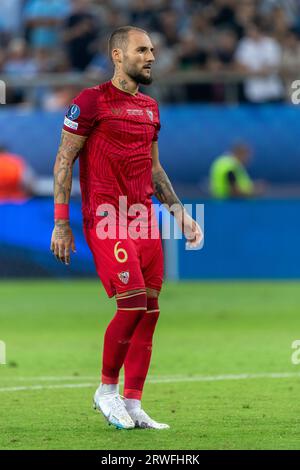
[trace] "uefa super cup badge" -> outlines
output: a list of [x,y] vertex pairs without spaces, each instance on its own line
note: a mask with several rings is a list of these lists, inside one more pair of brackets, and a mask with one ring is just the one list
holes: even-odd
[[68,119],[72,120],[76,120],[79,117],[80,113],[80,109],[78,105],[74,104],[72,105],[71,105],[66,115]]

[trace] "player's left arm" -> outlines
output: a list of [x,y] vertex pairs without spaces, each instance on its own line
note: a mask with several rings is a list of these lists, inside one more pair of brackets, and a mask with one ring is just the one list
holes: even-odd
[[171,214],[173,214],[179,226],[183,232],[186,238],[189,242],[190,247],[194,248],[199,246],[203,238],[203,234],[201,229],[197,222],[188,214],[180,200],[176,194],[166,173],[160,163],[159,158],[158,141],[152,141],[152,177],[154,192],[154,194],[159,201],[164,204]]

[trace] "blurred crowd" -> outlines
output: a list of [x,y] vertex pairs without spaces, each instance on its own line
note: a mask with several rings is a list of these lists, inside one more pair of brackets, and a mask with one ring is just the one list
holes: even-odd
[[[0,73],[5,76],[23,78],[28,81],[42,73],[50,74],[76,72],[83,74],[97,83],[111,76],[112,65],[107,55],[107,40],[111,32],[119,26],[131,24],[150,31],[156,54],[155,76],[161,78],[167,77],[177,71],[201,71],[224,75],[229,72],[237,72],[246,76],[239,90],[240,100],[256,103],[284,101],[291,96],[291,77],[296,78],[300,65],[300,0],[79,0],[0,0]],[[36,88],[29,93],[22,88],[8,88],[7,104],[24,104],[31,100],[47,109],[57,109],[69,102],[74,93],[73,87],[62,85],[58,87]],[[190,84],[187,90],[187,100],[224,101],[224,88],[221,83],[210,83]],[[168,96],[169,100],[176,100],[176,96]]]

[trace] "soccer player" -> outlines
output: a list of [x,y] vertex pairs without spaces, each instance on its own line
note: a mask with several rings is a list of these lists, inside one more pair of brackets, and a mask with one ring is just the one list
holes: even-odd
[[[128,25],[114,31],[109,40],[109,53],[115,69],[113,77],[110,81],[82,91],[74,100],[65,118],[63,131],[54,170],[55,224],[51,241],[51,249],[57,259],[69,265],[70,259],[70,250],[75,251],[74,239],[69,221],[69,203],[72,180],[72,165],[79,155],[83,219],[85,237],[93,255],[97,271],[109,297],[116,296],[117,312],[105,331],[101,383],[94,396],[94,407],[103,413],[109,423],[119,428],[130,429],[134,427],[160,429],[170,428],[167,424],[159,423],[148,416],[141,406],[141,397],[151,358],[152,340],[159,314],[158,298],[163,279],[163,258],[161,242],[156,230],[151,198],[152,194],[171,208],[191,247],[199,246],[203,235],[198,225],[185,211],[159,161],[157,138],[160,127],[158,106],[155,100],[139,92],[139,84],[147,85],[152,82],[151,70],[154,59],[153,46],[146,31]],[[144,208],[144,223],[140,222],[141,232],[149,236],[133,237],[126,228],[124,238],[124,225],[135,220],[131,212],[126,213],[126,224],[113,216],[121,216],[120,199],[126,196],[129,207],[139,206]],[[125,370],[124,399],[118,393],[119,372],[123,365]],[[100,236],[101,226],[108,222],[109,227],[117,230],[108,239]]]

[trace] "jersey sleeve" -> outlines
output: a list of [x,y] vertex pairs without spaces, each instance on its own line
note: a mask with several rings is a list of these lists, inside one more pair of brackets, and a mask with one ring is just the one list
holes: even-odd
[[156,104],[157,119],[155,127],[155,131],[152,141],[153,139],[153,143],[154,142],[158,141],[158,135],[161,128],[160,117],[159,108],[157,104],[156,102]]
[[88,136],[93,128],[97,119],[98,112],[96,90],[90,88],[82,91],[72,102],[65,116],[63,129],[68,132],[78,135],[83,136]]

